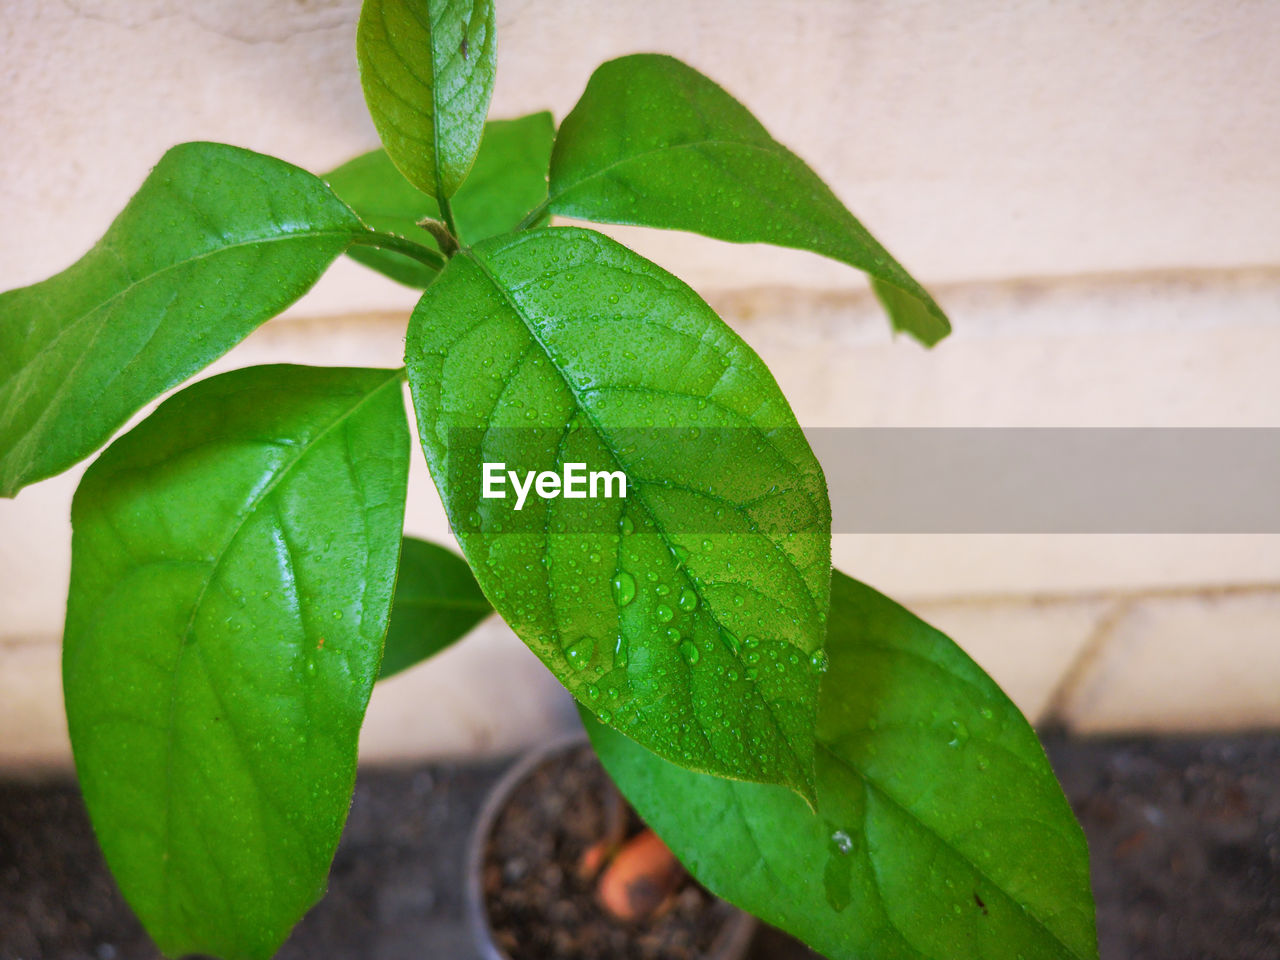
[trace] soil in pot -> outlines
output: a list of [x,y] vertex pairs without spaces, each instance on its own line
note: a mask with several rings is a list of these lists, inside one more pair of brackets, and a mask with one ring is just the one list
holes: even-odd
[[715,956],[714,949],[739,911],[709,893],[682,871],[674,892],[652,916],[632,922],[621,920],[601,906],[597,894],[599,876],[583,868],[605,837],[619,832],[617,818],[622,815],[621,833],[628,838],[643,832],[643,824],[619,797],[588,744],[549,756],[515,787],[503,809],[496,815],[484,858],[482,880],[485,904],[494,942],[513,960],[699,960]]

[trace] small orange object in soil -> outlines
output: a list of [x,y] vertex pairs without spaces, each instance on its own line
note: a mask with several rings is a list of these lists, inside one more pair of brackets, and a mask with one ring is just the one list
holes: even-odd
[[611,913],[621,919],[631,921],[642,920],[655,914],[668,902],[679,886],[684,874],[682,866],[659,837],[650,830],[646,830],[624,844],[602,875],[598,889],[600,902]]
[[585,880],[593,879],[600,871],[608,859],[611,852],[611,845],[604,840],[588,848],[583,854],[578,863],[578,875]]

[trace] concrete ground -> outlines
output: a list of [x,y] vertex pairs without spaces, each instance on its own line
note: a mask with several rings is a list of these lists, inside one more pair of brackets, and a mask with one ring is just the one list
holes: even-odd
[[[1090,837],[1102,957],[1106,960],[1271,960],[1280,956],[1280,735],[1261,734],[1229,737],[1074,740],[1048,736],[1050,756]],[[329,895],[300,925],[279,956],[283,960],[434,960],[469,960],[476,956],[464,923],[459,871],[469,826],[487,789],[506,765],[435,763],[394,770],[373,769],[362,772],[346,834],[335,861]],[[0,960],[150,960],[159,956],[122,902],[102,862],[74,784],[0,782]],[[798,960],[814,955],[775,932],[765,930],[753,946],[752,960]]]

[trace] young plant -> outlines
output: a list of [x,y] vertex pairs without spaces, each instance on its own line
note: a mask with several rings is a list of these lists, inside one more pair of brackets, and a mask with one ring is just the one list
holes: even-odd
[[[67,717],[82,791],[103,850],[124,894],[165,953],[268,958],[321,893],[352,794],[358,728],[374,681],[443,649],[494,608],[580,702],[594,745],[617,784],[693,875],[715,892],[835,957],[1097,957],[1085,843],[1031,728],[995,684],[947,639],[869,588],[830,570],[830,512],[823,474],[768,368],[686,284],[599,232],[545,225],[551,216],[669,228],[809,250],[866,271],[894,326],[931,346],[950,330],[944,313],[808,168],[715,83],[668,56],[632,55],[601,65],[557,130],[548,114],[485,123],[495,69],[494,11],[490,0],[365,0],[356,43],[365,95],[385,147],[319,178],[280,160],[212,142],[182,144],[166,154],[96,247],[59,276],[0,297],[0,491],[8,496],[89,456],[145,404],[186,380],[300,296],[341,253],[424,292],[410,319],[402,370],[267,366],[212,376],[174,394],[92,463],[77,490],[63,666]],[[402,386],[407,379],[423,450],[465,558],[402,536],[410,442]],[[485,494],[485,463],[520,477],[560,472],[520,501]],[[617,478],[626,496],[574,495],[573,468]]]

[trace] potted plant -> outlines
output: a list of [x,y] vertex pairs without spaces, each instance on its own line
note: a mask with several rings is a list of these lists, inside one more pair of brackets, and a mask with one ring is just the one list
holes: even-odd
[[[766,365],[685,283],[592,229],[547,226],[550,216],[697,231],[719,239],[803,248],[865,270],[894,327],[932,345],[950,330],[942,310],[817,178],[721,87],[673,58],[642,53],[603,64],[557,129],[547,114],[485,124],[496,61],[493,5],[486,0],[366,0],[356,45],[366,99],[385,148],[319,178],[285,162],[226,145],[193,142],[169,150],[97,246],[60,275],[0,297],[0,492],[8,496],[93,454],[138,409],[196,373],[307,290],[343,252],[424,293],[410,319],[403,369],[254,367],[204,379],[175,393],[91,464],[76,493],[63,668],[68,723],[82,792],[106,859],[132,907],[165,953],[267,958],[320,895],[352,793],[358,728],[374,681],[455,641],[491,605],[578,699],[593,747],[615,783],[679,861],[705,888],[833,957],[1096,957],[1085,843],[1029,725],[994,683],[948,640],[872,589],[830,569],[830,511],[823,473]],[[464,557],[401,537],[410,434],[402,396],[408,382],[423,450]]]

